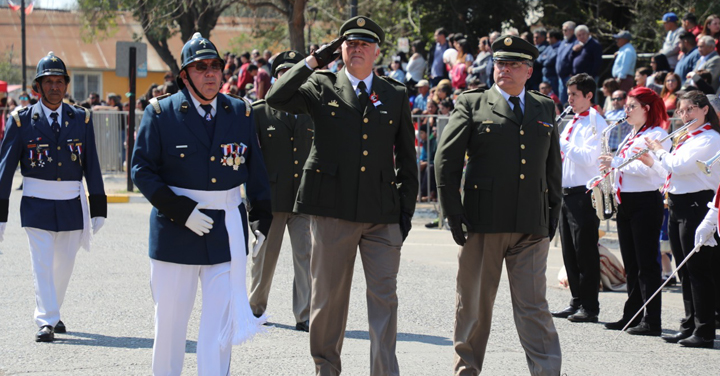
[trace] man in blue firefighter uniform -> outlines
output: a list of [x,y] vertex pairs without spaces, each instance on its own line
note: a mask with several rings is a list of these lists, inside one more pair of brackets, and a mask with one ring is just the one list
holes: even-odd
[[[199,278],[202,288],[202,310],[197,348],[198,375],[229,375],[231,345],[240,344],[262,330],[266,317],[255,318],[250,308],[245,287],[248,221],[257,238],[255,247],[259,247],[267,234],[272,220],[269,183],[261,151],[259,147],[250,104],[238,98],[219,94],[224,63],[212,42],[197,33],[182,48],[182,66],[176,82],[183,89],[174,95],[152,100],[144,113],[132,159],[132,179],[153,207],[150,217],[149,254],[151,261],[151,286],[155,307],[155,335],[152,366],[154,375],[180,375],[182,371],[187,327],[193,306]],[[247,196],[249,219],[242,199],[240,187],[244,183]]]
[[[60,311],[72,272],[77,252],[81,246],[89,250],[91,232],[96,233],[103,226],[107,211],[107,202],[96,149],[92,120],[88,110],[62,103],[70,79],[62,60],[51,52],[38,62],[36,76],[33,82],[33,89],[41,94],[41,99],[34,105],[24,108],[17,108],[8,119],[8,126],[0,148],[0,241],[2,241],[8,217],[10,192],[16,167],[20,163],[24,189],[20,208],[21,222],[28,236],[31,255],[36,298],[35,321],[40,329],[35,336],[36,342],[52,342],[56,333],[65,333],[67,329],[61,319]],[[82,180],[84,175],[89,193],[89,203]]]

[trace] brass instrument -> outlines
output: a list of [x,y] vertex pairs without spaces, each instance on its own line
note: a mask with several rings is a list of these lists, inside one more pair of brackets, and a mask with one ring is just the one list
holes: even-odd
[[[671,133],[662,139],[658,140],[661,143],[667,140],[672,138],[685,136],[687,133],[687,129],[697,121],[697,119],[694,119],[686,123],[680,128]],[[633,162],[639,158],[643,155],[649,152],[650,150],[649,148],[645,148],[640,151],[636,154],[629,158],[615,169],[619,170]]]
[[719,152],[714,156],[707,161],[703,161],[697,160],[696,162],[698,166],[706,175],[710,175],[711,173],[712,166],[720,159],[720,152]]
[[[597,176],[588,182],[587,186],[592,192],[592,202],[593,206],[596,210],[596,214],[600,220],[610,219],[616,211],[616,205],[612,189],[612,185],[610,175],[605,169],[601,176]],[[615,122],[606,128],[601,134],[601,154],[606,155],[611,154],[609,143],[609,134],[614,128],[626,121],[626,117]]]

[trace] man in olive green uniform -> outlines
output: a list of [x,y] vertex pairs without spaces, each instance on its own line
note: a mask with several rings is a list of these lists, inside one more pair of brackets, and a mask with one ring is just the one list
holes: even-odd
[[[525,352],[531,375],[560,375],[561,355],[559,340],[546,301],[546,265],[550,239],[554,234],[561,206],[561,163],[557,128],[554,121],[554,106],[551,99],[533,91],[525,91],[524,85],[532,73],[532,62],[538,55],[538,50],[531,44],[518,37],[503,36],[492,44],[495,85],[487,90],[472,90],[460,95],[450,119],[442,134],[435,161],[439,194],[455,241],[460,244],[455,333],[455,375],[478,375],[481,371],[490,330],[493,305],[502,271],[502,263],[506,260],[516,327]],[[461,201],[460,186],[466,152],[468,157],[464,187],[464,200]],[[463,235],[462,224],[468,228],[468,238]]]
[[[418,189],[418,174],[415,160],[414,133],[406,88],[399,82],[372,74],[373,63],[379,54],[378,45],[384,40],[384,32],[376,23],[365,17],[354,17],[342,25],[339,38],[319,49],[285,73],[272,87],[266,99],[269,105],[283,111],[311,114],[315,124],[315,139],[303,173],[295,207],[296,212],[311,215],[312,254],[311,259],[312,292],[310,314],[310,347],[318,375],[339,375],[341,371],[340,356],[347,317],[354,262],[359,248],[366,280],[371,347],[370,376],[391,376],[399,374],[395,352],[397,331],[397,304],[396,285],[402,244],[409,231]],[[341,47],[345,68],[336,73],[312,70],[326,65],[341,55],[334,52]]]
[[[273,219],[267,238],[260,248],[257,255],[253,255],[249,301],[254,314],[258,317],[262,316],[266,309],[271,286],[286,226],[290,234],[295,277],[293,283],[293,310],[296,321],[295,329],[307,332],[309,328],[310,290],[310,251],[311,245],[309,216],[304,214],[294,214],[293,209],[302,174],[302,170],[311,148],[314,132],[314,126],[311,118],[307,114],[295,115],[271,108],[264,100],[253,102],[256,128],[267,169],[272,193],[272,202]],[[306,57],[297,51],[286,51],[276,57],[271,68],[272,76],[277,78],[299,61]]]

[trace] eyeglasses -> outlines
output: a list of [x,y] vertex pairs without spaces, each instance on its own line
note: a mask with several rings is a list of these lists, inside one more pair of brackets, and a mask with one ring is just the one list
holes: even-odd
[[631,104],[626,104],[624,107],[624,108],[626,112],[630,112],[634,110],[636,108],[640,107],[639,105]]
[[196,71],[201,73],[204,72],[209,68],[213,71],[219,71],[223,70],[224,66],[219,62],[213,62],[213,63],[209,65],[205,63],[201,62],[199,62],[193,65],[193,66]]
[[29,100],[29,97],[25,96],[21,96],[20,98],[19,96],[19,100]]
[[611,100],[612,102],[621,101],[625,99],[626,98],[611,98]]
[[676,110],[675,113],[681,117],[685,115],[686,114],[688,114],[698,107],[697,105],[692,105],[688,107],[686,108],[688,109],[680,110]]
[[513,70],[516,70],[525,65],[527,65],[523,62],[517,61],[495,61],[494,63],[495,67],[496,67],[501,70],[504,69],[509,68]]

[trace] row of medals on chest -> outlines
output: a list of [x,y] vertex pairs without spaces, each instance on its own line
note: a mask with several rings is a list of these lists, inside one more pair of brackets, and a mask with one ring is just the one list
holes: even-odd
[[[45,167],[45,163],[50,163],[54,160],[49,154],[49,144],[27,144],[28,152],[28,157],[31,167]],[[78,142],[72,142],[77,140],[67,140],[67,147],[70,152],[70,158],[72,162],[79,162],[82,166],[81,154],[82,156],[82,143]]]
[[226,166],[232,167],[236,172],[241,164],[245,163],[245,159],[244,155],[247,149],[246,145],[242,143],[239,144],[235,143],[229,144],[221,144],[220,146],[223,152],[223,156],[221,159],[221,165]]

